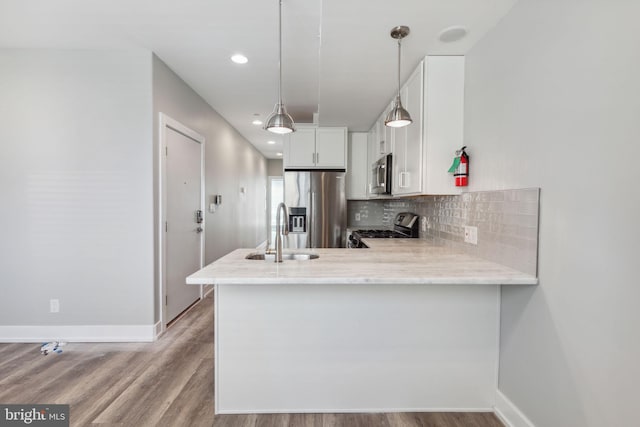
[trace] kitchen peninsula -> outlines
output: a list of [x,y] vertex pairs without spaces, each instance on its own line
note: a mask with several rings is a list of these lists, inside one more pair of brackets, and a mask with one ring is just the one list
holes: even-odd
[[423,239],[372,239],[365,241],[370,249],[307,249],[319,259],[278,263],[244,259],[253,249],[238,249],[188,277],[187,284],[215,284],[215,408],[217,413],[240,413],[471,410],[493,410],[496,392],[499,337],[500,285],[536,285],[538,278],[501,265],[434,245]]

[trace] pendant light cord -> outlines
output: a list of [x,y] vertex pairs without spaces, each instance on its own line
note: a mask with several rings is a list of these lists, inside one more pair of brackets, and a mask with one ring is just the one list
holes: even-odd
[[401,79],[400,75],[401,69],[401,38],[399,38],[398,41],[398,88],[397,97],[400,98]]
[[279,104],[282,104],[282,69],[281,65],[282,57],[282,0],[279,0],[279,63],[278,61],[279,75],[278,87],[279,97]]

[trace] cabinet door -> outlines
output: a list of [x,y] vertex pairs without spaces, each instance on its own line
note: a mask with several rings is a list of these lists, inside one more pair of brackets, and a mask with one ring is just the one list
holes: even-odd
[[463,187],[455,187],[453,177],[447,171],[456,150],[465,145],[463,138],[464,114],[464,56],[431,56],[426,58],[425,69],[424,131],[425,145],[425,187],[422,192],[433,194],[454,194],[459,193]]
[[[392,181],[392,194],[399,195],[407,193],[407,168],[406,166],[408,158],[407,145],[407,130],[415,125],[415,121],[408,126],[397,128],[389,128],[393,136],[393,146],[392,169],[393,174]],[[413,120],[414,113],[408,109],[406,104],[407,94],[407,90],[406,86],[401,89],[401,97],[403,101],[403,105],[408,110]]]
[[368,161],[367,154],[369,133],[359,132],[349,133],[348,162],[348,166],[346,176],[346,191],[347,199],[363,199],[367,198],[368,180]]
[[383,113],[377,120],[374,125],[374,136],[375,142],[372,146],[372,162],[378,159],[392,150],[387,149],[384,121],[387,112],[383,112]]
[[378,195],[370,193],[370,184],[372,181],[372,164],[377,161],[380,156],[379,151],[379,139],[378,122],[376,122],[369,131],[368,136],[367,164],[367,191],[368,197],[375,197]]
[[380,147],[381,151],[380,156],[385,154],[392,153],[394,149],[394,144],[395,134],[392,127],[389,127],[384,124],[387,114],[391,110],[393,103],[390,103],[387,107],[380,120],[381,134],[382,137]]
[[404,87],[402,94],[402,99],[406,109],[408,110],[412,118],[413,123],[403,128],[405,132],[401,136],[404,147],[404,162],[402,166],[402,172],[398,178],[399,182],[399,190],[401,194],[410,194],[421,193],[423,189],[423,165],[424,161],[423,142],[423,67],[422,62],[418,68],[410,77]]
[[316,131],[316,148],[315,165],[319,168],[346,168],[346,128],[341,127],[339,128],[318,128]]
[[315,152],[316,132],[316,128],[298,128],[296,131],[286,136],[284,140],[284,153],[283,160],[284,168],[307,168],[315,166]]

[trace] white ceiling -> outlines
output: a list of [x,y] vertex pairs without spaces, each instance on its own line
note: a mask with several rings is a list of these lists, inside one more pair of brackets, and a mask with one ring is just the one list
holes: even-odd
[[[278,0],[0,0],[0,48],[74,48],[91,49],[141,47],[153,51],[268,158],[276,158],[276,152],[281,150],[281,138],[251,124],[255,113],[263,120],[270,114],[277,99],[278,33]],[[423,56],[437,54],[464,54],[505,15],[517,0],[283,0],[283,101],[297,123],[311,122],[313,113],[319,112],[319,125],[347,125],[351,131],[367,131],[394,93],[396,82],[397,43],[389,36],[390,28],[399,25],[408,25],[412,32],[403,42],[402,79],[406,78]],[[468,28],[467,37],[447,44],[437,39],[440,31],[455,24]],[[246,65],[233,64],[229,58],[238,51],[250,58]],[[277,141],[275,145],[266,144],[269,139]]]

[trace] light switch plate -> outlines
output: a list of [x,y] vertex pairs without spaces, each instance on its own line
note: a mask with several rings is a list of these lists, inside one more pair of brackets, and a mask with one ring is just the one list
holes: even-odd
[[361,220],[361,216],[360,213],[355,213],[355,221],[359,221]]
[[464,229],[464,240],[466,243],[470,243],[476,245],[477,245],[477,227],[473,226],[465,226]]

